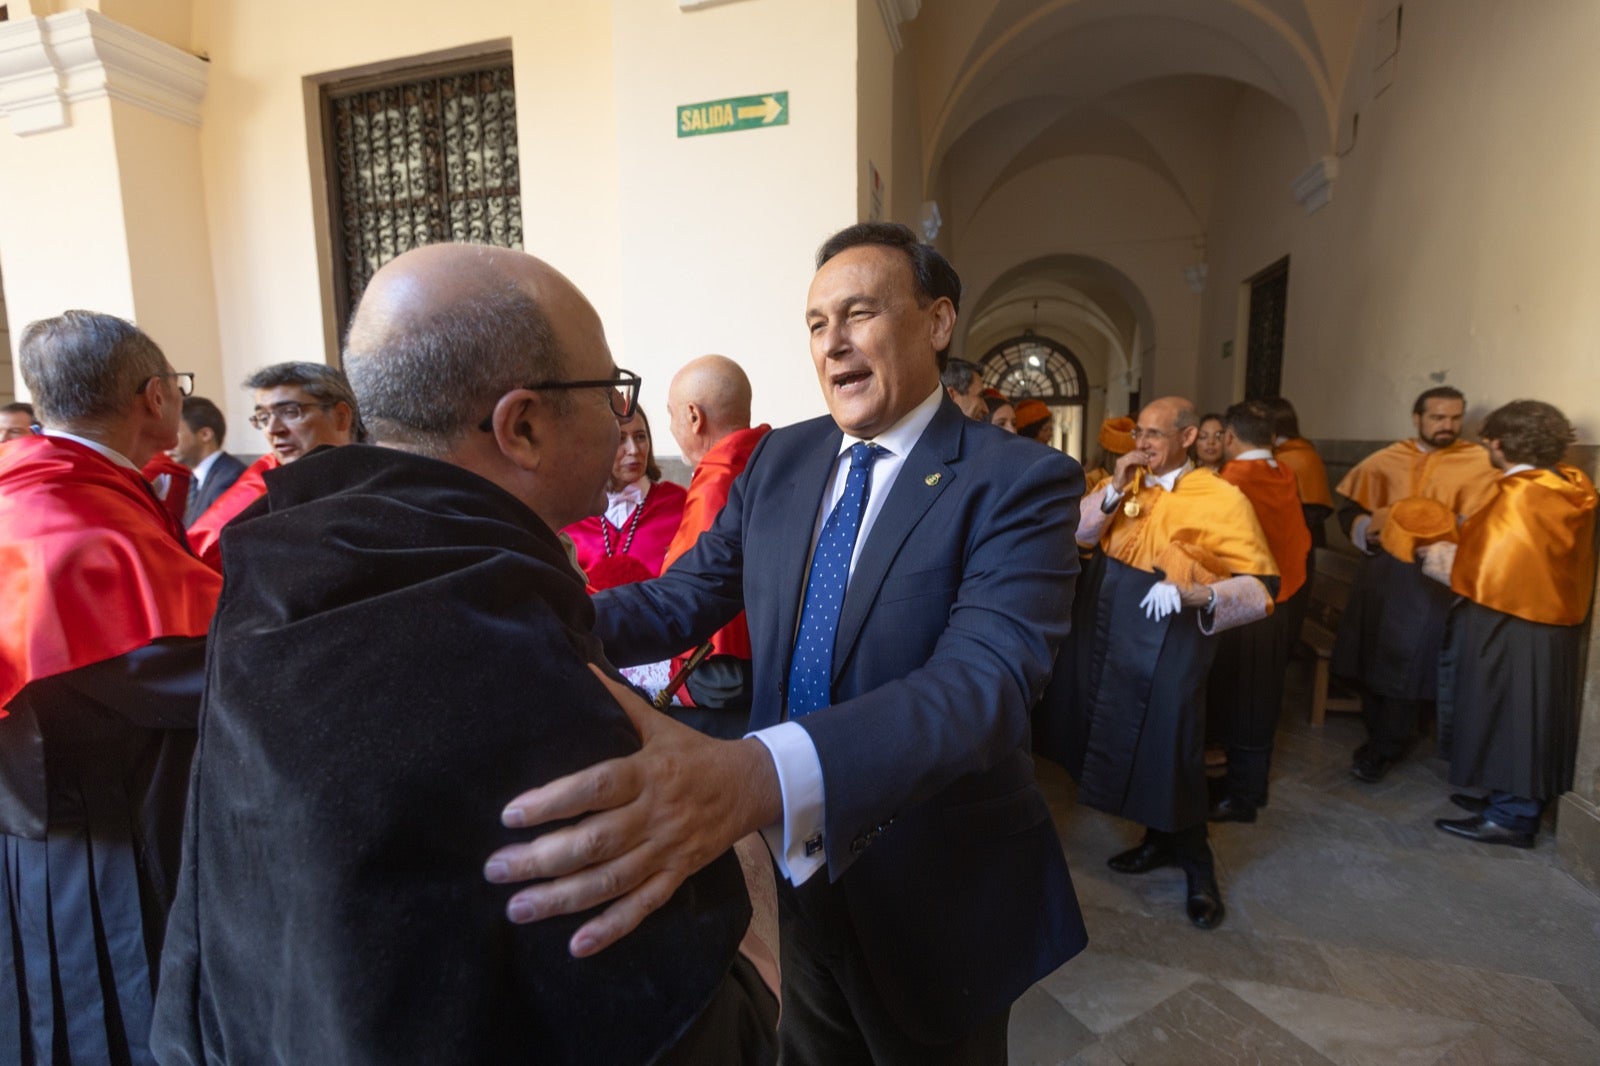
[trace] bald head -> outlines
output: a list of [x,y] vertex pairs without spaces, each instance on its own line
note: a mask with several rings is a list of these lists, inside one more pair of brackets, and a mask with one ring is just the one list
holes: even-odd
[[1137,450],[1145,455],[1148,468],[1157,475],[1165,474],[1183,465],[1198,434],[1198,416],[1194,404],[1184,397],[1163,397],[1148,404],[1140,412],[1135,433]]
[[747,376],[738,364],[725,356],[712,354],[700,357],[683,366],[673,378],[669,387],[667,401],[672,433],[686,462],[694,465],[727,434],[750,427],[752,390]]
[[375,440],[440,456],[450,451],[509,388],[560,379],[565,368],[565,338],[599,323],[592,308],[567,279],[545,262],[521,252],[478,245],[442,244],[415,249],[394,259],[374,275],[351,322],[344,356],[347,373]]

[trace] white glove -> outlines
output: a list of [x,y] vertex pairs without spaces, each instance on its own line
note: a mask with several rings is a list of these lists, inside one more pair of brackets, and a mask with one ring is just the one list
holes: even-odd
[[1181,595],[1177,586],[1167,581],[1159,581],[1153,585],[1140,604],[1149,620],[1159,621],[1171,614],[1177,613],[1181,608]]

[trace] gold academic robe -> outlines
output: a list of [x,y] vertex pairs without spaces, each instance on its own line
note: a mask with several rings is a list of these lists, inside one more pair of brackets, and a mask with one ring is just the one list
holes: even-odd
[[1333,509],[1333,503],[1328,484],[1325,467],[1316,449],[1309,441],[1302,438],[1290,438],[1274,448],[1274,457],[1291,472],[1295,480],[1301,503],[1309,505],[1318,505]]
[[[1145,572],[1153,572],[1163,551],[1174,541],[1196,544],[1213,554],[1234,575],[1277,576],[1280,572],[1254,509],[1244,494],[1207,468],[1193,468],[1180,477],[1171,493],[1155,484],[1144,484],[1142,478],[1138,489],[1124,496],[1101,535],[1101,545],[1108,557]],[[1132,503],[1137,515],[1127,514]]]
[[1536,468],[1501,477],[1491,501],[1463,524],[1451,576],[1451,590],[1484,606],[1532,622],[1554,625],[1577,625],[1587,616],[1595,569],[1593,543],[1597,497],[1594,485],[1578,468],[1560,463],[1555,469]]
[[1351,469],[1339,484],[1337,491],[1373,515],[1370,529],[1375,535],[1385,523],[1389,507],[1403,498],[1418,496],[1434,498],[1462,517],[1472,515],[1492,497],[1499,475],[1481,446],[1459,440],[1446,448],[1424,450],[1416,439],[1406,439],[1378,450]]
[[[1205,548],[1232,576],[1254,575],[1271,581],[1278,573],[1265,536],[1246,496],[1208,469],[1192,469],[1180,477],[1171,493],[1156,485],[1143,485],[1122,497],[1098,541],[1104,556],[1086,571],[1095,598],[1096,624],[1076,634],[1088,645],[1079,649],[1077,692],[1068,713],[1063,763],[1079,783],[1078,802],[1168,832],[1203,824],[1209,806],[1203,764],[1205,679],[1217,646],[1216,638],[1196,624],[1195,609],[1186,608],[1157,622],[1146,617],[1138,605],[1159,577],[1157,561],[1174,541]],[[1135,516],[1126,514],[1129,503],[1137,504]]]

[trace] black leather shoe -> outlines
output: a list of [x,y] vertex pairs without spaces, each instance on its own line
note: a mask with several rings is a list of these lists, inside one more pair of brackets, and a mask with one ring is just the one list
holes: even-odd
[[1482,814],[1489,806],[1487,798],[1479,797],[1464,793],[1455,793],[1450,796],[1450,801],[1458,807],[1472,814]]
[[1254,823],[1257,818],[1257,808],[1230,796],[1226,796],[1210,808],[1208,820],[1214,822],[1229,822]]
[[1356,752],[1352,762],[1351,773],[1356,779],[1368,783],[1379,783],[1400,760],[1396,758],[1386,757],[1378,754],[1369,748],[1364,747]]
[[1107,860],[1107,865],[1116,872],[1131,874],[1142,874],[1158,868],[1176,864],[1178,857],[1166,846],[1146,841],[1138,846],[1113,856]]
[[1434,823],[1439,830],[1477,842],[1488,844],[1500,844],[1525,849],[1535,847],[1535,833],[1514,831],[1479,816],[1459,820],[1437,819]]
[[1191,923],[1202,930],[1211,930],[1220,925],[1226,913],[1214,874],[1186,871],[1187,881],[1187,893],[1186,910]]

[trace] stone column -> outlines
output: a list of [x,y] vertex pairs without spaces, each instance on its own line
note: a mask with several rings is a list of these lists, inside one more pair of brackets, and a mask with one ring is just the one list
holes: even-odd
[[[1557,810],[1557,852],[1568,869],[1592,889],[1600,892],[1600,638],[1600,633],[1591,620],[1586,668],[1579,711],[1580,722],[1573,788],[1560,798]],[[1596,602],[1600,602],[1600,588],[1596,588]]]
[[0,207],[0,269],[13,337],[30,321],[73,307],[114,313],[137,321],[163,348],[176,369],[197,372],[197,391],[218,395],[223,387],[216,312],[200,161],[200,120],[208,63],[92,10],[70,10],[0,22]]

